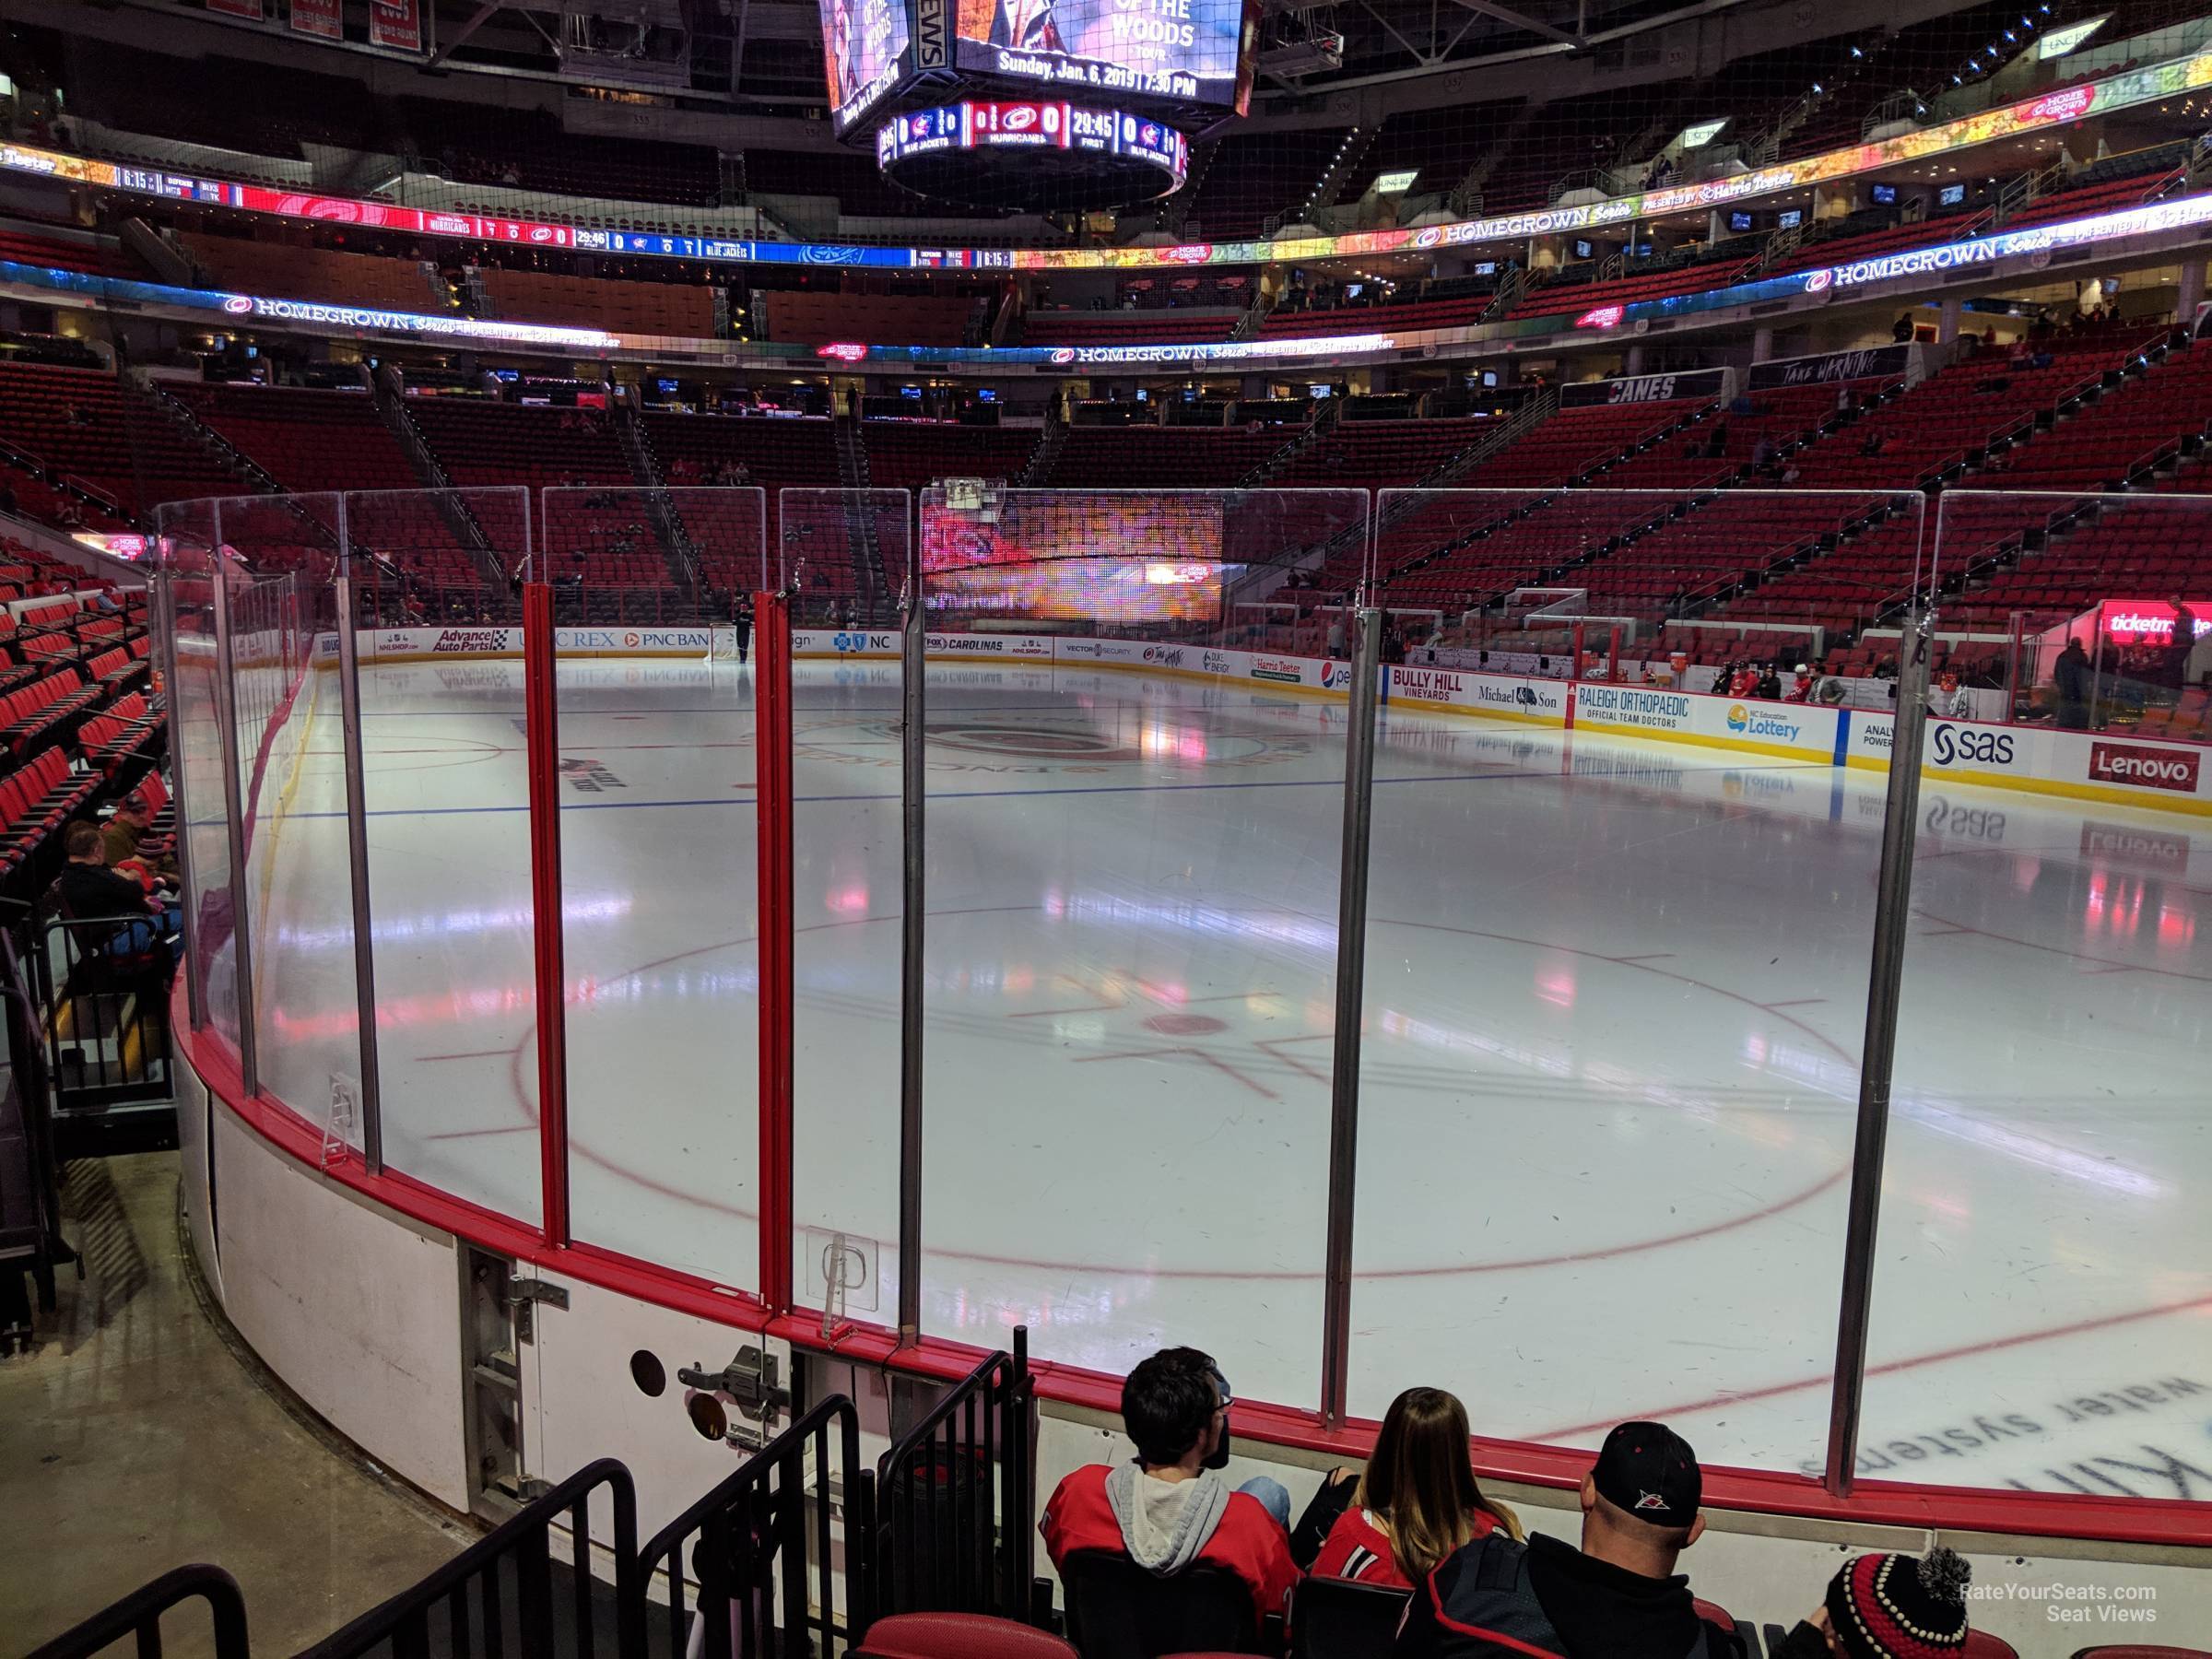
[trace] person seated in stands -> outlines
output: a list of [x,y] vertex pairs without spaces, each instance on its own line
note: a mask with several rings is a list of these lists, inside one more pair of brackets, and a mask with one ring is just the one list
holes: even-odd
[[1047,1505],[1039,1527],[1056,1569],[1073,1551],[1121,1551],[1158,1577],[1168,1578],[1197,1564],[1223,1570],[1241,1580],[1251,1592],[1256,1619],[1280,1611],[1300,1573],[1288,1544],[1288,1493],[1265,1476],[1232,1490],[1221,1472],[1230,1457],[1231,1390],[1212,1359],[1194,1347],[1171,1347],[1153,1354],[1131,1371],[1122,1392],[1122,1416],[1137,1455],[1116,1466],[1093,1464],[1065,1477]]
[[1734,1632],[1701,1621],[1677,1559],[1702,1535],[1701,1472],[1690,1446],[1660,1423],[1630,1422],[1614,1428],[1581,1486],[1581,1548],[1538,1533],[1524,1542],[1496,1533],[1474,1539],[1453,1553],[1417,1587],[1392,1652],[1394,1659],[1500,1659],[1508,1654],[1547,1653],[1571,1659],[1620,1659],[1627,1655],[1668,1655],[1672,1659],[1732,1659],[1745,1651]]
[[87,820],[73,821],[65,833],[64,851],[67,861],[55,884],[58,900],[72,919],[82,921],[112,920],[114,925],[96,937],[80,936],[79,947],[121,960],[160,953],[165,967],[173,972],[182,922],[179,908],[149,897],[138,882],[108,868],[100,829]]
[[1830,1654],[1850,1659],[1925,1659],[1926,1655],[1964,1653],[1971,1630],[1964,1598],[1971,1575],[1971,1565],[1950,1548],[1939,1545],[1921,1558],[1893,1553],[1861,1556],[1849,1561],[1830,1579],[1822,1606],[1772,1649],[1773,1659],[1826,1659]]
[[1511,1508],[1484,1495],[1469,1463],[1469,1425],[1463,1403],[1445,1390],[1418,1386],[1403,1392],[1391,1403],[1364,1470],[1336,1468],[1311,1501],[1291,1538],[1292,1558],[1316,1575],[1408,1589],[1422,1582],[1446,1557],[1473,1539],[1500,1531],[1517,1540],[1525,1536]]
[[1783,689],[1777,665],[1771,662],[1762,666],[1755,694],[1760,699],[1770,700],[1781,700]]
[[1815,681],[1807,664],[1800,663],[1795,667],[1791,683],[1783,694],[1783,699],[1785,702],[1803,703],[1809,701]]
[[1912,341],[1914,335],[1914,323],[1911,312],[1901,313],[1893,325],[1892,332],[1893,342],[1905,343]]
[[1870,457],[1878,456],[1884,453],[1888,441],[1887,435],[1877,430],[1869,433],[1861,444],[1860,455]]
[[1759,694],[1760,675],[1757,665],[1747,662],[1737,666],[1729,682],[1729,695],[1737,698],[1756,697]]
[[116,804],[110,820],[100,830],[105,864],[110,869],[147,885],[176,885],[179,868],[172,852],[147,850],[144,845],[153,817],[152,806],[143,793],[135,790]]

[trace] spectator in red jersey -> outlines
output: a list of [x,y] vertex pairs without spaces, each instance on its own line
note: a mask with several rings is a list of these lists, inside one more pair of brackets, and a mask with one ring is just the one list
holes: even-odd
[[1524,1543],[1495,1533],[1476,1538],[1447,1557],[1415,1591],[1392,1653],[1394,1659],[1500,1659],[1535,1653],[1571,1659],[1624,1659],[1630,1655],[1666,1655],[1668,1659],[1740,1659],[1745,1648],[1735,1633],[1700,1619],[1686,1577],[1675,1571],[1678,1557],[1702,1534],[1701,1473],[1690,1447],[1661,1424],[1633,1421],[1613,1429],[1581,1487],[1581,1549],[1539,1533]]
[[1450,1554],[1474,1538],[1502,1531],[1517,1540],[1524,1536],[1517,1518],[1506,1505],[1484,1496],[1469,1462],[1469,1427],[1463,1403],[1445,1390],[1419,1386],[1403,1392],[1392,1402],[1364,1471],[1338,1469],[1315,1496],[1292,1539],[1292,1554],[1316,1574],[1406,1589],[1422,1581]]
[[1783,699],[1785,702],[1805,703],[1809,700],[1815,681],[1806,664],[1796,665],[1792,683]]
[[1284,1611],[1287,1595],[1299,1576],[1287,1536],[1289,1496],[1278,1483],[1263,1477],[1232,1491],[1222,1473],[1230,1453],[1229,1409],[1234,1399],[1213,1359],[1193,1347],[1173,1347],[1155,1353],[1131,1371],[1123,1389],[1122,1414],[1137,1456],[1116,1466],[1095,1465],[1077,1469],[1060,1482],[1039,1525],[1055,1568],[1073,1551],[1120,1551],[1161,1579],[1200,1564],[1230,1571],[1248,1586],[1257,1618]]
[[1737,698],[1754,697],[1758,693],[1759,679],[1758,669],[1753,664],[1746,663],[1736,666],[1729,681],[1728,691],[1731,696]]

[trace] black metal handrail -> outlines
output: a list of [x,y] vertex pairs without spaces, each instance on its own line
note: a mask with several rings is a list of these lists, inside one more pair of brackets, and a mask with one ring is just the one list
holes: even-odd
[[877,1518],[874,1556],[877,1616],[916,1611],[971,1612],[1025,1620],[1028,1617],[1033,1559],[1034,1392],[1028,1366],[1026,1327],[1015,1328],[1013,1352],[995,1352],[956,1385],[877,1463]]
[[247,1614],[239,1586],[229,1572],[208,1564],[181,1566],[152,1581],[31,1652],[28,1659],[87,1659],[133,1636],[138,1659],[159,1659],[163,1651],[159,1625],[162,1615],[194,1597],[206,1602],[212,1621],[214,1659],[249,1659]]
[[[595,1653],[592,1558],[592,1505],[598,1497],[611,1508],[612,1536],[604,1547],[612,1555],[616,1576],[617,1638],[611,1659],[627,1659],[644,1652],[638,1567],[634,1488],[628,1469],[615,1459],[602,1459],[588,1465],[427,1577],[300,1653],[297,1659],[354,1659],[382,1650],[402,1659],[429,1653],[433,1615],[443,1606],[448,1641],[441,1646],[455,1659],[496,1659],[512,1650],[540,1659],[570,1654],[593,1659]],[[557,1594],[552,1578],[551,1531],[564,1517],[572,1540],[572,1628],[565,1642],[556,1631]],[[512,1614],[516,1640],[508,1641],[503,1631]]]
[[[764,1659],[808,1653],[824,1659],[856,1650],[874,1606],[872,1573],[875,1475],[860,1462],[857,1410],[848,1396],[832,1395],[817,1406],[657,1534],[639,1555],[635,1587],[638,1641],[644,1642],[648,1618],[665,1618],[670,1653],[709,1659]],[[841,1555],[831,1528],[840,1479],[844,1520]],[[665,1575],[665,1608],[653,1608],[655,1574]],[[690,1646],[690,1623],[698,1620],[699,1647]]]

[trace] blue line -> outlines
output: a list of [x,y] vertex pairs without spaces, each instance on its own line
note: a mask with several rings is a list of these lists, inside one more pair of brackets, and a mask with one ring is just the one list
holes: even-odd
[[[1036,787],[1025,789],[928,792],[929,801],[985,800],[1053,796],[1198,791],[1344,788],[1341,779],[1246,781],[1184,783]],[[564,803],[561,811],[752,806],[756,797],[750,794],[730,797],[629,801],[582,801]],[[1573,781],[1574,775],[1552,770],[1473,774],[1453,774],[1374,779],[1375,785],[1465,783],[1546,779]],[[526,804],[367,810],[367,818],[520,813],[529,809]],[[794,797],[794,805],[895,801],[901,798],[896,792]],[[1818,760],[1750,766],[1721,766],[1700,770],[1730,772],[1828,769]],[[288,813],[287,820],[339,819],[347,815],[342,810]]]

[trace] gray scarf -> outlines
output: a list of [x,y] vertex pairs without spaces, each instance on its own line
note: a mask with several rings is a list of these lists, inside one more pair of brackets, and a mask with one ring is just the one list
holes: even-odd
[[1206,1469],[1186,1482],[1162,1482],[1145,1477],[1141,1465],[1134,1460],[1114,1468],[1107,1477],[1106,1493],[1131,1558],[1159,1577],[1172,1576],[1193,1564],[1224,1515],[1231,1491],[1222,1472]]

